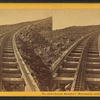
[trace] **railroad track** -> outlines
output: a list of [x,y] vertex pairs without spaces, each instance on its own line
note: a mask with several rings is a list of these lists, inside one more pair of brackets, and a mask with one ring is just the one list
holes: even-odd
[[[99,31],[95,32],[86,36],[78,41],[73,45],[66,51],[61,56],[52,66],[52,77],[53,75],[52,82],[52,90],[55,91],[96,91],[100,90],[100,84],[99,86],[100,80],[100,61],[98,49],[98,39]],[[0,91],[40,91],[36,83],[28,69],[25,63],[18,50],[16,43],[16,37],[18,33],[19,35],[21,28],[20,30],[13,33],[12,32],[6,36],[5,37],[3,40],[0,50],[1,53],[0,58]],[[27,86],[27,90],[26,88]]]
[[22,74],[20,70],[20,69],[16,60],[16,58],[14,54],[13,44],[12,41],[12,37],[9,37],[6,41],[3,48],[2,64],[2,78],[3,90],[6,91],[24,91],[25,87],[24,89],[25,85],[25,83],[23,77],[22,78]]
[[98,38],[99,32],[94,32],[93,34],[89,35],[86,36],[78,41],[66,51],[61,56],[52,66],[52,91],[97,91],[99,90],[100,92],[100,61],[98,49]]
[[17,48],[15,38],[16,38],[16,34],[18,34],[19,33],[21,29],[17,30],[17,31],[13,33],[11,32],[10,34],[6,35],[2,42],[1,48],[0,50],[1,54],[0,61],[0,76],[1,74],[0,79],[0,91],[40,91],[32,76],[31,75],[31,74],[27,68],[26,63],[25,65],[24,61],[21,56]]

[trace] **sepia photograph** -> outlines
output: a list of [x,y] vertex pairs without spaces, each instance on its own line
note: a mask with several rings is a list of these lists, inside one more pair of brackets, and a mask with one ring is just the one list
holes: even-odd
[[51,91],[49,92],[56,91],[100,91],[100,9],[0,9],[0,92],[12,92],[21,91],[23,92],[28,91],[32,92],[32,91],[36,92],[47,91],[45,92]]

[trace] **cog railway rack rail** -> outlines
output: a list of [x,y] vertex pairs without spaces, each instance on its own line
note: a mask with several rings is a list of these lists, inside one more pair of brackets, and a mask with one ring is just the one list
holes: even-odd
[[[52,78],[51,87],[52,87],[51,91],[94,91],[99,90],[100,92],[100,60],[98,46],[98,38],[100,31],[95,31],[90,34],[86,35],[76,42],[57,59],[52,65]],[[32,76],[19,52],[17,47],[16,44],[16,38],[19,33],[24,27],[18,29],[14,29],[7,34],[0,37],[1,39],[3,36],[2,44],[1,42],[0,55],[0,91],[40,91],[39,87],[38,86]]]

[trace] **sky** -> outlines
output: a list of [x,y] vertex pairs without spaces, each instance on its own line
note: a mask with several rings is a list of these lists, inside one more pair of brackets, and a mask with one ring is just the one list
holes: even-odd
[[28,21],[32,21],[45,18],[52,16],[53,20],[53,30],[59,29],[71,26],[78,26],[93,25],[100,25],[100,9],[0,9],[0,25],[11,24],[12,24]]
[[32,21],[40,19],[46,18],[51,16],[51,10],[47,9],[42,9],[44,10],[40,9],[42,10],[36,9],[0,9],[0,25],[9,24],[13,24],[21,22],[30,21]]
[[55,29],[59,29],[71,26],[78,26],[93,25],[100,25],[100,9],[61,9],[57,10],[58,9],[54,10],[53,11],[53,22],[54,20],[53,27],[54,31]]

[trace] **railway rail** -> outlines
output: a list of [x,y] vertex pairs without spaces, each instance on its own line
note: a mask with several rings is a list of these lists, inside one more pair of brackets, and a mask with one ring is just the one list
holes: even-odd
[[[86,36],[85,36],[76,42],[67,50],[62,54],[52,66],[52,83],[51,81],[52,89],[50,90],[55,91],[100,91],[100,61],[98,47],[98,36],[100,32],[100,31],[96,31],[92,33]],[[24,61],[20,54],[16,44],[16,38],[17,36],[24,27],[17,30],[6,35],[5,33],[4,38],[2,41],[0,51],[0,91],[40,91],[37,84],[36,83],[27,67],[27,66]]]
[[98,47],[98,36],[100,32],[100,31],[96,31],[98,32],[93,32],[93,33],[86,36],[81,39],[75,43],[67,50],[62,54],[52,66],[52,91],[97,91],[99,90],[100,92],[100,61]]
[[17,34],[25,27],[21,28],[13,32],[11,32],[5,36],[1,44],[0,53],[1,53],[0,62],[0,76],[1,74],[0,79],[0,91],[40,91],[32,76],[31,75],[31,74],[27,68],[26,64],[25,64],[23,59],[20,54],[17,48],[15,38],[16,38],[16,34]]

